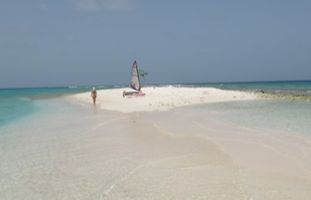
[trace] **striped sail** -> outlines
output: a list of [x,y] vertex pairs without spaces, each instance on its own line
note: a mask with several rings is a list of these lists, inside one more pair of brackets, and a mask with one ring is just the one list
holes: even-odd
[[141,87],[139,75],[137,63],[135,60],[132,66],[131,78],[131,82],[130,87],[135,90],[140,91],[141,89]]

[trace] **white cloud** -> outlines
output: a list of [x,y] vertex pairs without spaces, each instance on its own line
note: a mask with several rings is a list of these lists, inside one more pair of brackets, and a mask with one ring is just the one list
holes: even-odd
[[133,8],[133,6],[131,0],[75,0],[76,7],[80,10],[92,11],[99,10],[107,9],[112,10],[128,10]]

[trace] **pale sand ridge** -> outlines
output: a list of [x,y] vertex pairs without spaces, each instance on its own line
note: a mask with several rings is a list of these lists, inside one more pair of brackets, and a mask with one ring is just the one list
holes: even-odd
[[[130,89],[126,88],[101,90],[98,91],[97,103],[101,109],[116,111],[127,113],[133,112],[152,111],[163,111],[178,107],[185,106],[207,103],[230,101],[251,100],[258,98],[254,93],[247,92],[233,91],[229,91],[213,88],[195,88],[183,87],[167,86],[165,87],[149,87],[143,88],[143,92],[147,94],[143,97],[123,98],[122,92]],[[84,102],[89,104],[91,102],[91,98],[89,93],[84,93],[73,96]]]

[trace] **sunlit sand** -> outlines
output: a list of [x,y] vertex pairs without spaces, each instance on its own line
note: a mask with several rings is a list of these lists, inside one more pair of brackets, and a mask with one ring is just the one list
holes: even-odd
[[[251,93],[235,91],[227,91],[214,88],[193,88],[181,87],[167,86],[165,87],[149,87],[143,88],[143,91],[146,95],[143,97],[134,97],[130,98],[126,97],[124,99],[121,93],[129,88],[125,88],[104,90],[98,90],[98,98],[97,102],[98,106],[102,109],[123,112],[127,113],[131,112],[152,111],[160,111],[169,110],[177,107],[208,103],[229,101],[250,100],[257,98],[255,94]],[[89,104],[90,100],[90,94],[88,93],[80,94],[74,96],[82,102]]]

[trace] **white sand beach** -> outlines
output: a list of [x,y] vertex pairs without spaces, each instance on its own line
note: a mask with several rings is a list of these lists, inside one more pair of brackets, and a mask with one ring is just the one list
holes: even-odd
[[[130,88],[126,88],[103,90],[99,90],[97,103],[100,108],[106,110],[117,111],[127,113],[133,112],[152,111],[160,111],[169,110],[177,107],[186,106],[208,103],[229,101],[250,100],[257,98],[255,94],[251,93],[242,92],[236,91],[227,91],[214,88],[197,88],[168,86],[164,87],[149,87],[143,88],[143,91],[146,95],[143,97],[128,98],[128,97],[123,98],[122,93]],[[74,96],[81,101],[89,104],[90,100],[90,93],[82,93]]]
[[[311,138],[267,129],[259,129],[241,126],[221,119],[221,114],[206,110],[202,106],[212,102],[253,100],[257,98],[254,94],[221,90],[209,88],[181,88],[173,87],[153,88],[143,88],[147,96],[136,98],[122,98],[122,89],[98,90],[98,106],[93,108],[89,92],[55,100],[44,100],[41,105],[54,105],[49,112],[41,113],[35,118],[30,118],[21,122],[19,126],[9,126],[2,130],[0,137],[1,156],[0,173],[0,199],[27,199],[31,200],[42,199],[79,199],[83,200],[104,199],[162,199],[257,200],[307,200],[311,198]],[[4,134],[13,132],[17,134]]]

